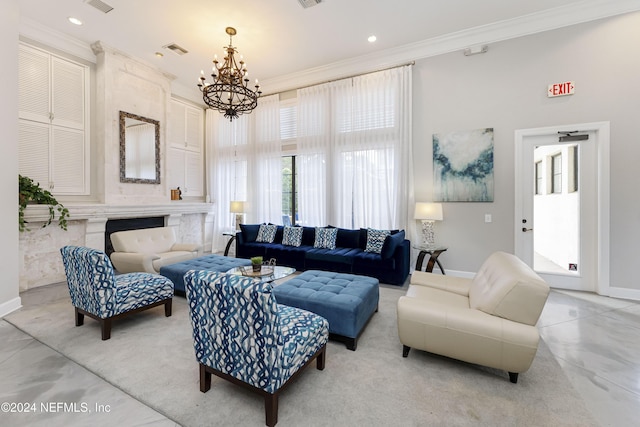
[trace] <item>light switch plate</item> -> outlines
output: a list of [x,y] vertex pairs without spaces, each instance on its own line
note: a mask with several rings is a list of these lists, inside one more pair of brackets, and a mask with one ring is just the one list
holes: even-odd
[[491,223],[492,221],[492,215],[490,214],[485,214],[485,223]]

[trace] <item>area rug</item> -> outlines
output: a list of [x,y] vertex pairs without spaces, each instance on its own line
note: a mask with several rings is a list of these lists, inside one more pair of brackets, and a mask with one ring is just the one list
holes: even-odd
[[[351,351],[339,342],[329,342],[325,370],[307,369],[280,397],[278,426],[593,426],[597,425],[544,342],[540,343],[538,352],[531,368],[520,376],[517,384],[510,383],[506,372],[461,362],[412,349],[408,358],[402,358],[402,347],[397,334],[396,303],[405,290],[381,286],[379,311],[374,315],[358,342],[357,351]],[[111,340],[101,341],[98,323],[86,317],[83,327],[75,327],[72,306],[67,296],[46,303],[27,306],[4,319],[182,426],[264,426],[264,403],[261,397],[213,376],[211,390],[206,393],[199,392],[198,367],[194,355],[187,303],[183,297],[174,298],[172,317],[166,318],[161,307],[114,322]]]

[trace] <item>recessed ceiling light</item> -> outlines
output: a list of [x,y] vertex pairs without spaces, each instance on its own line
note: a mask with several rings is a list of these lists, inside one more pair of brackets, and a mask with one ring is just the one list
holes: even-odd
[[162,58],[164,56],[163,53],[159,52],[155,52],[155,56],[159,58]]
[[73,17],[68,17],[69,22],[70,22],[75,25],[77,25],[79,26],[83,24],[81,20],[77,18]]
[[369,36],[367,40],[371,43],[375,42],[377,39],[375,35],[370,35],[372,36]]

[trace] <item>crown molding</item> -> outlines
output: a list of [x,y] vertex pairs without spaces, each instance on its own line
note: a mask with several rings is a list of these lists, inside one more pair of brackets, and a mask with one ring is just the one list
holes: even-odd
[[584,0],[578,2],[518,17],[468,29],[374,53],[345,60],[262,81],[261,85],[265,93],[277,93],[314,84],[378,70],[460,50],[473,46],[488,44],[543,32],[640,10],[640,0]]
[[[116,48],[114,48],[100,41],[96,41],[89,46],[97,59],[101,54],[107,54],[113,56],[118,56],[126,58],[128,62],[133,63],[150,71],[161,75],[170,82],[176,79],[176,76],[163,70],[156,65],[147,61],[131,55]],[[136,73],[129,73],[134,75]]]
[[92,63],[96,63],[96,58],[89,44],[81,41],[75,38],[45,26],[27,17],[21,16],[20,19],[19,31],[20,35],[42,44],[52,47]]

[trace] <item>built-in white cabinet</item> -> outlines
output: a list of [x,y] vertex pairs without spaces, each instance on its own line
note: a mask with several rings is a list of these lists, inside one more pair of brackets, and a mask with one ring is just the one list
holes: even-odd
[[29,177],[56,195],[84,195],[89,193],[89,146],[88,121],[89,68],[85,65],[58,56],[40,49],[20,43],[19,53],[19,173]]
[[172,99],[170,103],[168,126],[167,132],[168,136],[167,159],[167,181],[170,188],[180,187],[183,196],[192,197],[202,197],[204,193],[204,152],[203,148],[204,118],[204,110],[176,99]]

